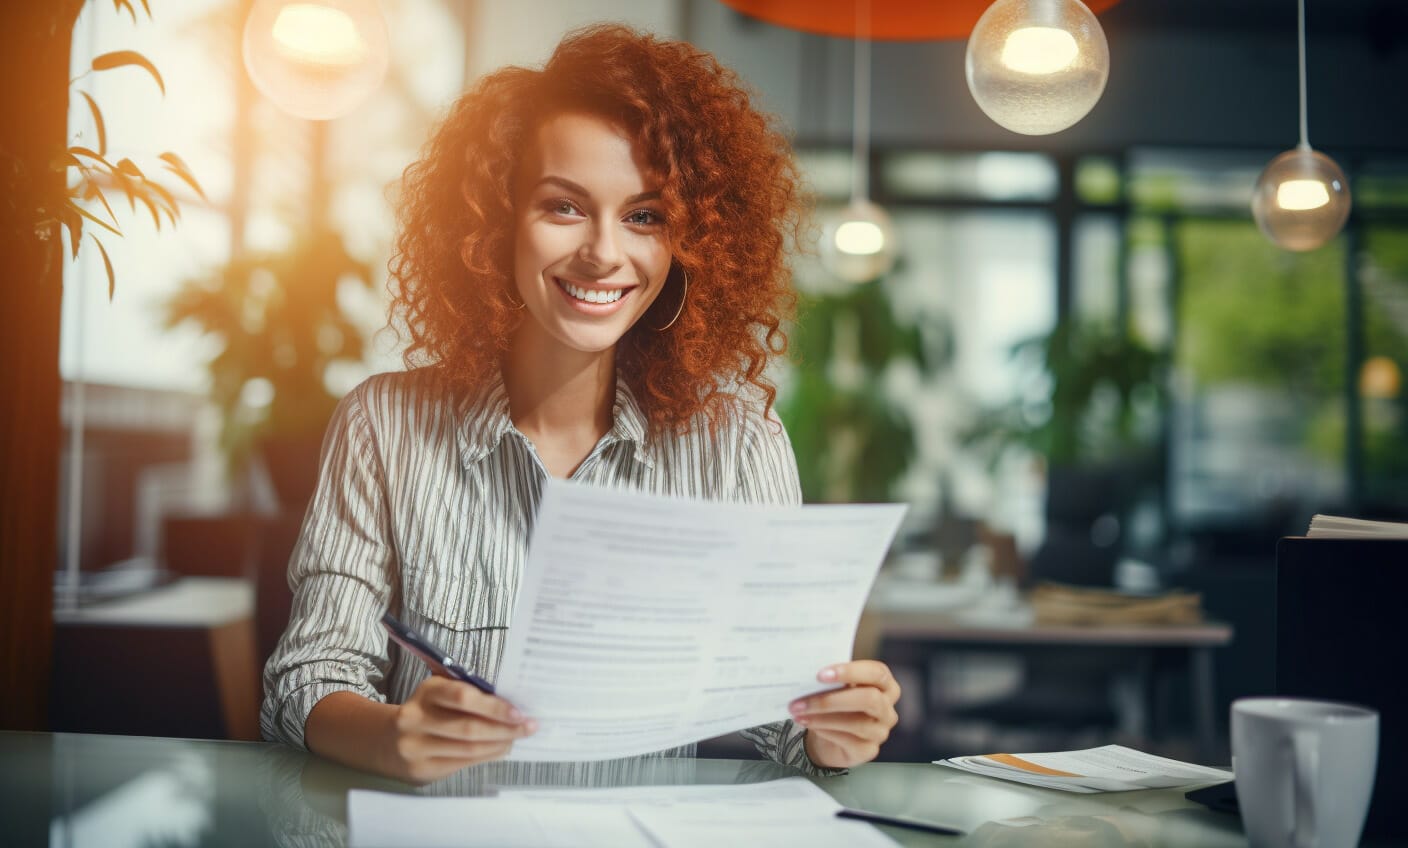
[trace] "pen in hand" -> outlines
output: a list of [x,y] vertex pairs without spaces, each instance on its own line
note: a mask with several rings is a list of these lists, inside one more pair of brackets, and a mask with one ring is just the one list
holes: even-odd
[[387,612],[382,616],[381,621],[391,638],[405,649],[418,657],[434,670],[442,671],[446,676],[470,684],[486,694],[493,695],[496,691],[491,683],[469,671],[452,657]]

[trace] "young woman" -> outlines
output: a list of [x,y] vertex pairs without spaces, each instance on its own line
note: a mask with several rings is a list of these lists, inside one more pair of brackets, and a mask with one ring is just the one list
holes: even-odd
[[[456,681],[429,676],[419,660],[389,648],[378,618],[388,608],[477,673],[494,680],[542,483],[547,475],[668,495],[748,502],[800,503],[795,457],[771,406],[776,391],[763,377],[768,360],[785,348],[780,326],[790,287],[783,247],[799,221],[797,174],[786,139],[753,107],[735,76],[702,51],[613,25],[570,33],[541,71],[512,67],[489,75],[459,100],[404,180],[400,235],[391,268],[395,309],[409,337],[407,372],[374,376],[344,398],[327,432],[320,481],[289,566],[294,599],[289,626],[266,668],[263,734],[356,767],[422,783],[504,755],[536,725],[504,701]],[[744,731],[769,758],[807,770],[847,767],[873,759],[895,723],[899,688],[883,663],[861,661],[819,669],[818,680],[847,686],[795,703],[791,720]],[[692,756],[691,746],[662,754]]]

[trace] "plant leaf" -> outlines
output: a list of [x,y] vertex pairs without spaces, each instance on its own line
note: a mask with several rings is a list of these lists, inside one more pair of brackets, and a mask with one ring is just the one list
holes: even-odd
[[156,230],[160,232],[161,226],[159,213],[156,205],[144,191],[137,195],[137,199],[141,201],[148,209],[153,219]]
[[134,7],[131,5],[130,0],[114,0],[114,5],[115,11],[120,12],[125,9],[131,15],[133,23],[136,23],[136,16]]
[[103,260],[108,280],[109,301],[112,302],[115,292],[115,278],[112,264],[105,248],[99,239],[94,234],[90,233],[90,237],[97,246]]
[[54,155],[50,161],[50,168],[54,171],[63,171],[70,167],[84,168],[81,161],[69,151],[63,151]]
[[145,179],[145,176],[136,164],[129,158],[123,158],[117,164],[117,169],[140,179]]
[[191,171],[184,161],[176,154],[169,151],[161,154],[159,158],[167,163],[167,168],[185,182],[204,200],[208,199]]
[[[165,93],[164,82],[157,68],[144,56],[139,52],[128,50],[105,53],[94,58],[92,62],[92,70],[101,71],[127,66],[139,66],[146,70],[154,78],[164,97]],[[135,22],[135,11],[133,14]]]
[[84,195],[84,199],[91,199],[95,196],[101,203],[111,219],[116,220],[116,217],[101,189],[95,181],[88,179]]
[[174,196],[163,186],[149,180],[146,185],[157,195],[163,209],[174,227],[180,215],[179,205]]
[[115,166],[98,153],[88,148],[80,146],[69,146],[68,152],[74,155],[87,157],[94,160],[102,165],[110,171],[116,171]]
[[90,109],[95,124],[98,137],[98,153],[101,155],[106,155],[106,136],[105,123],[98,105],[92,96],[86,92],[81,91],[79,92],[86,101]]
[[119,236],[122,235],[121,231],[112,225],[98,218],[69,199],[65,199],[65,203],[67,207],[72,209],[83,217],[88,219]]
[[151,11],[148,0],[140,0],[143,9],[147,15],[149,21],[153,19]]
[[61,224],[68,229],[71,253],[71,259],[76,259],[78,255],[78,247],[82,237],[82,217],[73,213],[71,208],[67,207],[61,211],[60,216]]

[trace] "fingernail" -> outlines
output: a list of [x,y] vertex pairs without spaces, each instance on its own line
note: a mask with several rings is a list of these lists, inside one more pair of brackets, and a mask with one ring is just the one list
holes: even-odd
[[800,714],[804,712],[806,708],[806,702],[803,700],[799,700],[791,703],[789,707],[790,712],[794,714]]
[[834,668],[825,668],[818,675],[819,680],[827,682],[834,681],[838,675]]
[[509,716],[512,721],[520,722],[524,719],[524,715],[516,708],[511,708],[509,712]]
[[531,734],[535,732],[538,728],[538,723],[534,720],[528,720],[525,725],[526,733]]

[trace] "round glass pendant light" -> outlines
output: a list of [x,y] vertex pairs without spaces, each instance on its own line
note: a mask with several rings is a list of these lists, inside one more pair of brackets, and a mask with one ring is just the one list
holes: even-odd
[[384,21],[375,0],[256,0],[244,27],[243,54],[246,67],[257,88],[283,110],[298,117],[315,120],[328,120],[348,114],[363,102],[383,81],[388,67],[388,40]]
[[846,206],[824,218],[821,243],[821,260],[830,272],[842,280],[852,284],[873,281],[887,273],[893,267],[896,257],[896,236],[889,216],[882,207],[858,196]]
[[1107,40],[1094,14],[1079,0],[996,0],[976,23],[966,47],[965,70],[969,89],[981,110],[1002,127],[1025,135],[1044,135],[1064,130],[1081,120],[1099,102],[1110,72]]
[[1324,245],[1341,230],[1349,214],[1351,202],[1347,180],[1338,165],[1329,157],[1306,146],[1283,152],[1272,160],[1258,179],[1252,201],[1253,216],[1266,237],[1283,248],[1293,251],[1309,251]]
[[847,206],[824,216],[820,250],[821,261],[830,273],[846,283],[863,283],[875,280],[892,270],[897,254],[896,236],[888,214],[868,199],[870,69],[869,0],[857,0],[857,32],[855,43],[854,76],[852,174],[852,196]]
[[1280,154],[1271,161],[1259,177],[1252,198],[1252,215],[1267,238],[1282,248],[1293,251],[1308,251],[1321,247],[1341,231],[1350,213],[1351,199],[1347,178],[1337,164],[1328,156],[1312,149],[1309,143],[1306,89],[1306,48],[1304,0],[1299,0],[1300,141],[1297,147]]

